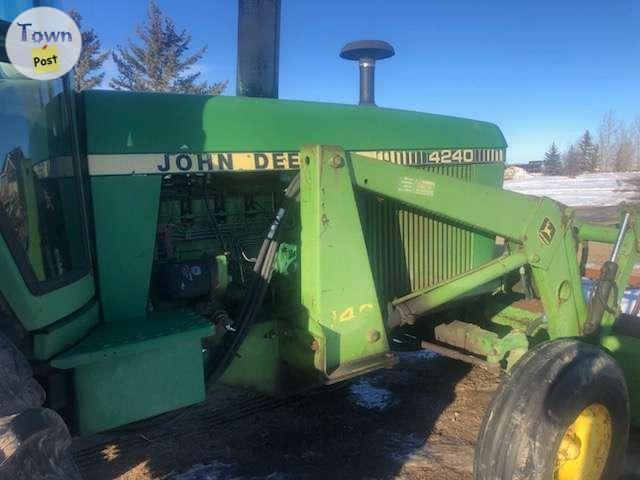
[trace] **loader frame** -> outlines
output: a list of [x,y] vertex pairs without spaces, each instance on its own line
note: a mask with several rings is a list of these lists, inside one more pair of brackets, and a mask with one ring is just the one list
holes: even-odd
[[[627,356],[631,350],[620,347],[639,341],[611,332],[618,312],[610,309],[604,312],[596,336],[584,334],[589,304],[583,292],[578,252],[581,243],[591,241],[612,244],[619,241],[617,288],[609,303],[618,306],[638,255],[640,232],[636,214],[624,206],[620,214],[630,213],[630,219],[622,233],[620,225],[597,225],[575,219],[569,208],[544,197],[540,198],[475,184],[413,167],[388,164],[346,151],[338,146],[313,145],[301,149],[301,243],[302,303],[311,320],[309,330],[323,346],[321,358],[316,358],[316,366],[329,378],[347,374],[333,370],[340,364],[358,361],[353,369],[359,370],[379,364],[381,354],[390,355],[386,346],[385,323],[392,326],[409,323],[471,293],[479,287],[513,272],[528,272],[533,290],[544,308],[541,316],[520,310],[521,327],[500,338],[496,334],[475,326],[463,328],[466,342],[484,346],[486,358],[496,363],[508,358],[508,368],[527,350],[534,333],[546,330],[546,338],[580,337],[603,346],[616,356],[622,349]],[[386,312],[378,305],[356,200],[358,190],[392,199],[461,227],[505,239],[504,253],[487,263],[437,285],[413,292],[391,301]],[[636,376],[637,372],[627,365],[627,373]],[[506,306],[517,311],[518,307]]]

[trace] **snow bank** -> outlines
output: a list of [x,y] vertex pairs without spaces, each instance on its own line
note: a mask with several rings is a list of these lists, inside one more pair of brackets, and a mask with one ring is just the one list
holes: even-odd
[[504,185],[505,189],[521,193],[539,196],[545,196],[569,206],[606,206],[617,205],[622,202],[632,203],[640,201],[640,172],[614,173],[613,172],[584,174],[574,178],[559,176],[550,176],[531,174],[523,178],[516,177],[512,180],[505,180]]
[[512,180],[528,178],[532,175],[526,171],[526,170],[520,167],[514,166],[507,166],[504,173],[504,180]]

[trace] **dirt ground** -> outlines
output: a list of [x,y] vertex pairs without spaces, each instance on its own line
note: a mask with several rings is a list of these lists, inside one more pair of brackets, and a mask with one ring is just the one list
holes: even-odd
[[220,478],[329,478],[470,479],[471,475],[474,442],[486,407],[497,384],[495,375],[479,367],[473,368],[459,362],[420,352],[401,355],[401,362],[395,369],[381,371],[339,386],[288,399],[273,399],[225,388],[213,394],[204,405],[189,409],[163,425],[111,436],[100,436],[74,441],[75,455],[85,479],[114,479],[131,480],[181,478],[179,474],[198,464],[208,465],[182,477],[194,480]]
[[[213,394],[205,404],[182,412],[162,425],[109,436],[99,436],[74,442],[75,455],[84,477],[93,480],[119,479],[124,480],[170,479],[180,480],[255,479],[267,478],[273,480],[329,478],[344,479],[468,480],[472,478],[473,453],[476,437],[486,408],[497,385],[498,376],[483,369],[422,352],[401,355],[399,366],[393,369],[380,371],[339,386],[288,399],[274,399],[225,388]],[[624,479],[640,478],[640,436],[634,432]]]

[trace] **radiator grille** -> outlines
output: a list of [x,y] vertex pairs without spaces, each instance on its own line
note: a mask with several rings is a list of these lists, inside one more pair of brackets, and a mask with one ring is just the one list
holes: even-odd
[[[449,223],[430,215],[426,215],[395,201],[366,192],[359,192],[359,203],[364,233],[379,298],[382,303],[416,290],[438,284],[489,260],[493,254],[493,239]],[[482,169],[488,167],[481,164],[442,164],[417,167],[471,182],[500,185],[501,169],[493,169],[493,175],[483,175]]]
[[362,156],[385,161],[390,163],[415,166],[424,165],[451,164],[490,163],[505,162],[505,149],[493,148],[495,149],[451,149],[429,150],[398,150],[366,151],[352,152]]

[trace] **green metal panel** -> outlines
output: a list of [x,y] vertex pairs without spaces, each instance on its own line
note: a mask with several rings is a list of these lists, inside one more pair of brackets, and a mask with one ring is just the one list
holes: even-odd
[[578,221],[576,221],[578,240],[585,241],[592,241],[613,244],[615,243],[620,229],[616,226],[606,225],[600,225],[585,223]]
[[76,411],[78,427],[81,434],[89,434],[109,429],[203,401],[205,397],[202,356],[200,340],[196,339],[173,345],[169,348],[157,349],[131,356],[111,358],[107,363],[92,363],[74,369],[74,377],[77,407]]
[[277,326],[275,321],[258,322],[252,327],[239,349],[236,356],[218,382],[225,384],[242,388],[251,388],[269,394],[280,394],[279,375],[280,360],[279,355],[279,341],[277,333]]
[[39,296],[33,295],[28,289],[2,236],[0,236],[0,290],[15,314],[27,330],[36,330],[47,326],[61,319],[82,307],[94,296],[94,286],[93,275],[89,273],[81,279],[67,286]]
[[47,360],[58,354],[64,350],[72,346],[79,341],[86,335],[99,323],[100,307],[98,302],[95,301],[88,304],[78,311],[61,321],[49,326],[44,329],[39,331],[34,334],[34,358],[41,360]]
[[380,108],[364,108],[348,105],[253,98],[219,96],[215,97],[167,94],[92,91],[83,93],[87,122],[87,150],[88,154],[151,153],[177,152],[186,146],[187,151],[298,151],[303,144],[319,143],[340,145],[347,150],[362,150],[448,148],[459,145],[469,148],[505,148],[506,142],[498,127],[490,123],[446,116]]
[[[472,166],[473,170],[470,181],[477,184],[495,188],[502,189],[503,185],[505,165],[503,162],[497,162]],[[473,235],[473,252],[474,258],[472,263],[474,267],[481,265],[493,258],[495,253],[495,249],[496,239],[495,235],[486,235],[479,233]]]
[[301,235],[301,288],[302,304],[308,315],[308,331],[317,336],[316,361],[317,369],[328,377],[340,368],[363,359],[375,357],[388,351],[388,343],[367,253],[349,170],[344,162],[345,152],[338,147],[308,147],[301,150],[301,194],[300,201],[302,230]]
[[[139,318],[133,318],[126,322],[104,322],[79,344],[51,361],[52,366],[62,369],[68,369],[92,363],[108,362],[115,358],[129,356],[156,349],[174,349],[176,344],[190,340],[203,338],[213,333],[212,326],[210,322],[191,310],[166,310],[152,313]],[[109,369],[108,363],[102,368]]]
[[193,311],[185,310],[157,311],[144,317],[131,319],[127,322],[103,322],[76,346],[56,357],[50,362],[53,367],[63,369],[73,369],[76,412],[80,431],[84,434],[101,431],[156,415],[170,410],[202,401],[204,397],[204,383],[201,339],[212,334],[213,330],[211,323]]
[[[495,237],[478,233],[443,220],[389,198],[384,198],[368,192],[359,192],[361,218],[368,250],[380,300],[385,303],[393,298],[440,283],[463,273],[490,260],[494,253]],[[466,181],[489,186],[502,187],[503,163],[473,164],[455,164],[420,167],[426,170]]]
[[124,176],[120,177],[92,177],[91,183],[94,217],[98,274],[104,320],[108,322],[143,316],[146,312],[155,238],[161,180],[160,176]]

